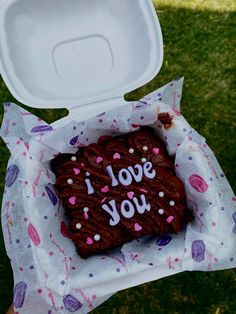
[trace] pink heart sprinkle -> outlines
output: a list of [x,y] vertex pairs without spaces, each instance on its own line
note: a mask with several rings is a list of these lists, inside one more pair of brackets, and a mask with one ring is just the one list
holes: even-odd
[[93,240],[89,237],[87,239],[87,243],[88,245],[92,245],[93,244]]
[[160,150],[158,149],[160,148],[153,148],[152,151],[154,155],[158,155]]
[[174,219],[174,217],[172,216],[170,216],[166,219],[167,223],[171,223]]
[[96,160],[97,165],[98,164],[103,161],[103,158],[101,157],[97,157]]
[[134,195],[134,192],[130,191],[132,192],[128,192],[127,194],[129,198],[129,199],[133,199]]
[[102,188],[101,191],[103,193],[107,193],[109,190],[108,186],[106,186]]
[[119,153],[115,153],[113,156],[113,159],[120,159],[121,157]]
[[80,169],[76,168],[73,169],[73,170],[76,176],[77,175],[80,173]]
[[136,232],[137,230],[137,232],[142,230],[142,227],[137,223],[135,223],[134,228]]
[[75,205],[76,201],[76,197],[74,196],[70,198],[69,201],[70,204]]

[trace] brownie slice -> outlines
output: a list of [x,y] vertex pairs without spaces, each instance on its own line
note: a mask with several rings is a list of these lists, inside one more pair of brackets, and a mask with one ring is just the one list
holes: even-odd
[[93,144],[79,149],[75,155],[67,154],[59,154],[51,163],[51,168],[56,176],[56,188],[69,218],[69,229],[79,255],[84,258],[108,250],[145,235],[159,235],[167,233],[178,233],[182,224],[192,220],[193,216],[186,206],[185,190],[182,181],[174,174],[174,163],[168,155],[164,144],[154,133],[151,128],[143,128],[138,131],[112,138],[106,139],[103,143]]

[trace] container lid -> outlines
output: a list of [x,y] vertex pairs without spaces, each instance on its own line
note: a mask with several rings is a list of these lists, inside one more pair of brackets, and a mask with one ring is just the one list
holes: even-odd
[[71,109],[104,101],[105,105],[109,99],[122,98],[127,93],[145,84],[155,77],[160,70],[163,59],[163,44],[161,31],[158,19],[151,0],[20,0],[0,0],[0,72],[9,89],[16,99],[28,106],[39,108],[64,108]]

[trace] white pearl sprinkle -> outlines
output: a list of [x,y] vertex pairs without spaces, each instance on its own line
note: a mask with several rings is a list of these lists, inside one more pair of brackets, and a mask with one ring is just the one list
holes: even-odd
[[99,241],[101,238],[102,237],[98,234],[97,233],[94,237],[95,242],[96,241]]
[[76,225],[76,229],[81,229],[82,226],[81,223],[77,223]]
[[174,201],[170,201],[169,204],[170,206],[174,206],[175,204],[175,202]]
[[142,163],[144,163],[148,160],[145,158],[143,158],[141,159]]
[[159,209],[158,212],[161,216],[162,215],[164,214],[164,210],[163,209]]
[[164,196],[164,192],[159,192],[158,196],[159,194],[159,197],[163,198]]
[[90,210],[88,209],[90,208],[86,207],[82,210],[86,213]]
[[144,151],[148,151],[148,147],[146,146],[144,146],[143,149]]
[[134,153],[134,149],[132,148],[130,148],[129,151],[130,154],[133,154]]
[[68,179],[67,182],[69,185],[73,184],[73,180],[72,179]]
[[90,176],[90,173],[88,172],[86,172],[86,176]]
[[76,156],[72,156],[71,159],[72,161],[76,161],[77,160]]

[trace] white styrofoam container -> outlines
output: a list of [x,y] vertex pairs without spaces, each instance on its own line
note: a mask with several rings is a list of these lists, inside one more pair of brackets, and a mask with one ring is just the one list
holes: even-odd
[[119,105],[125,104],[124,95],[148,82],[156,76],[161,67],[163,59],[163,44],[161,31],[158,19],[151,0],[0,0],[0,71],[3,78],[14,97],[22,103],[32,107],[43,108],[67,108],[70,112],[69,116],[77,117],[80,121],[85,120],[94,115]]

